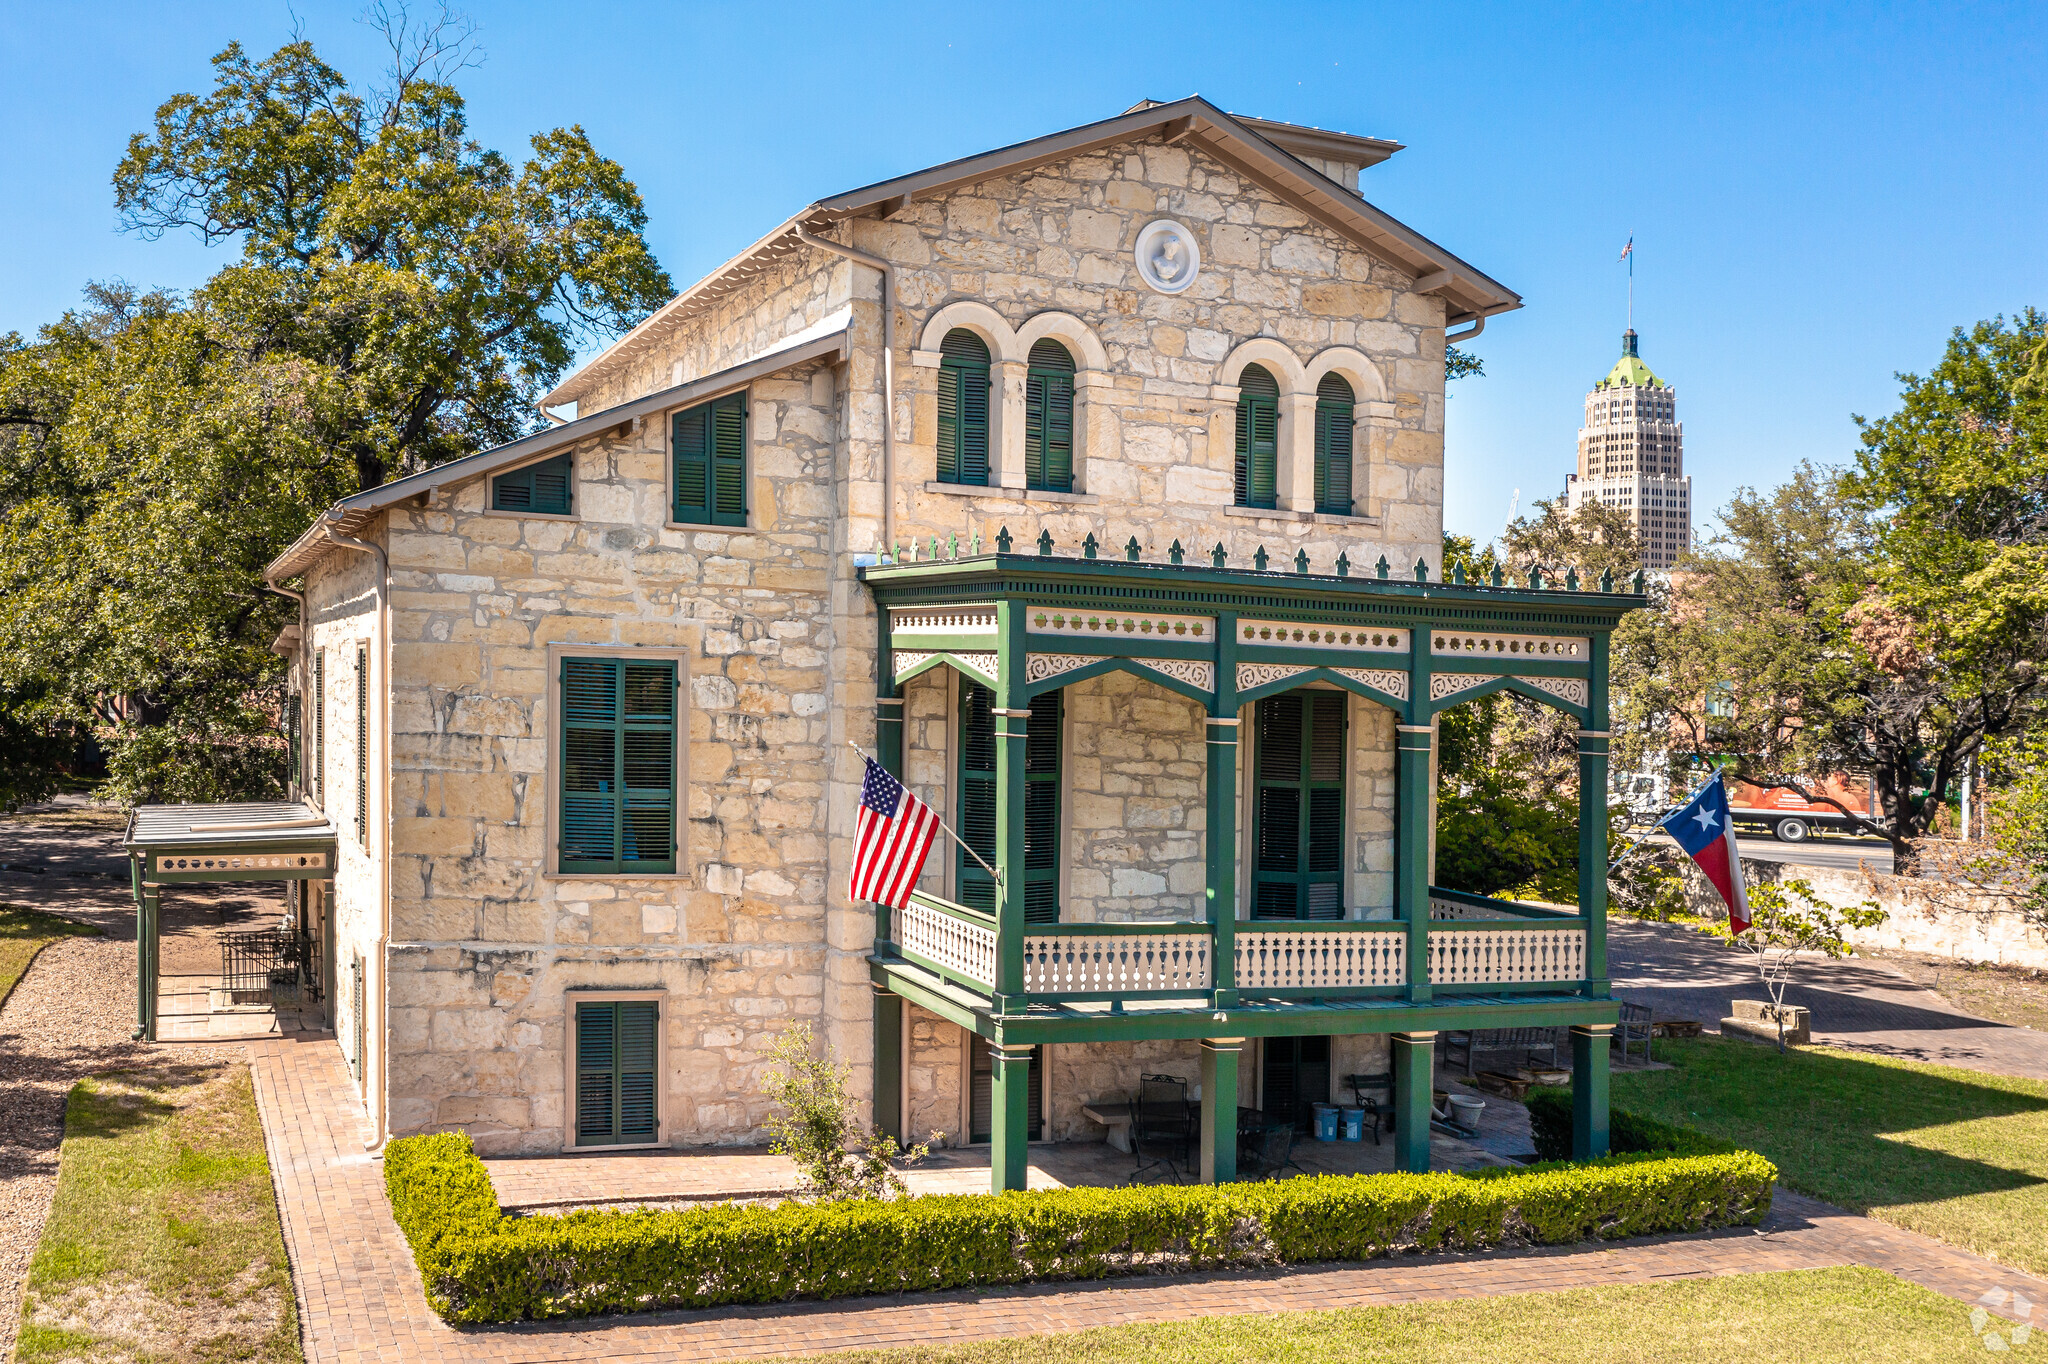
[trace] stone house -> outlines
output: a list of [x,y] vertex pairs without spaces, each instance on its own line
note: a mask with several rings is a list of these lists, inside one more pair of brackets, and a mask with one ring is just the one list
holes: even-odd
[[[1520,303],[1515,294],[1362,198],[1359,176],[1400,149],[1395,143],[1231,116],[1196,97],[1128,113],[814,202],[695,284],[549,394],[547,430],[339,502],[269,568],[304,594],[292,674],[305,714],[299,797],[331,826],[332,856],[306,898],[340,1043],[383,1135],[465,1127],[487,1153],[756,1142],[768,1112],[760,1075],[777,1030],[804,1021],[838,1052],[885,1128],[994,1144],[997,1188],[1020,1180],[1025,1140],[1102,1137],[1093,1115],[1157,1072],[1203,1091],[1204,1174],[1231,1177],[1230,1102],[1295,1115],[1357,1073],[1391,1073],[1405,1162],[1425,1161],[1430,1049],[1437,1030],[1545,1023],[1577,1027],[1585,1150],[1605,1149],[1604,901],[1596,878],[1573,916],[1431,892],[1428,868],[1435,711],[1507,687],[1580,717],[1583,782],[1605,803],[1605,643],[1627,594],[1442,580],[1444,346]],[[981,854],[939,838],[910,905],[880,909],[848,895],[865,760],[873,751]],[[138,886],[169,864],[142,849]]]

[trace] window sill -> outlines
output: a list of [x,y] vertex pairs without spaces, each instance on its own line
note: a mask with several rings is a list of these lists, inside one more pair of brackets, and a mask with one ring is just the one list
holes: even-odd
[[566,872],[552,870],[541,873],[542,881],[592,881],[615,882],[625,881],[686,882],[692,879],[688,873],[616,872]]
[[574,513],[550,513],[488,508],[481,513],[486,516],[508,519],[572,522],[580,520],[579,516]]
[[1246,519],[1285,521],[1299,523],[1340,526],[1347,525],[1367,529],[1376,529],[1382,526],[1382,518],[1298,511],[1289,509],[1267,509],[1231,506],[1224,508],[1224,515]]
[[1082,505],[1095,505],[1101,502],[1100,496],[1081,493],[1063,493],[1047,490],[981,485],[956,484],[928,481],[922,485],[925,492],[949,496],[996,498],[1030,502],[1035,501]]
[[750,523],[746,525],[729,525],[705,523],[686,523],[667,521],[662,524],[664,529],[674,531],[716,533],[721,534],[750,534],[754,529]]

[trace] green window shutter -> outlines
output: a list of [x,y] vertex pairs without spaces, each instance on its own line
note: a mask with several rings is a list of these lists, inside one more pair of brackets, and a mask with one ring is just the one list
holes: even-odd
[[1074,361],[1061,344],[1048,339],[1037,342],[1030,351],[1026,390],[1026,482],[1028,488],[1062,492],[1073,491]]
[[559,865],[566,872],[667,873],[675,868],[676,678],[675,663],[604,659],[564,659],[561,680],[562,719]]
[[369,658],[367,649],[358,647],[356,658],[357,696],[356,719],[356,829],[359,841],[368,848],[370,770],[369,765]]
[[[1033,697],[1026,741],[1024,865],[1021,873],[1027,923],[1058,923],[1060,915],[1060,779],[1061,691],[1055,690]],[[993,865],[995,859],[996,797],[994,698],[988,688],[963,680],[961,684],[961,836],[965,844]],[[994,879],[963,849],[957,853],[959,898],[963,904],[993,913],[996,904]]]
[[744,392],[727,395],[711,403],[713,504],[710,518],[713,524],[744,527],[747,523],[746,474],[746,415]]
[[659,1011],[655,1001],[619,1001],[615,1002],[579,1002],[576,1006],[577,1035],[576,1058],[575,1140],[577,1145],[613,1145],[653,1142],[658,1138],[658,1043]]
[[324,744],[325,714],[324,697],[325,651],[319,648],[314,655],[313,710],[313,764],[312,785],[316,802],[324,808]]
[[303,781],[301,698],[295,693],[286,698],[284,721],[288,747],[289,769],[293,783]]
[[956,328],[942,339],[938,392],[937,481],[982,486],[988,484],[989,448],[990,357],[986,345],[973,332]]
[[573,462],[571,455],[565,454],[495,477],[492,482],[492,505],[494,510],[565,514],[572,510]]
[[673,521],[682,524],[711,524],[712,426],[709,404],[688,409],[676,415],[672,422],[673,486],[674,490]]
[[577,1003],[576,1008],[577,1031],[576,1138],[577,1145],[616,1145],[614,1118],[617,1105],[617,1004],[608,1003]]
[[617,1137],[620,1142],[653,1142],[658,1135],[657,1056],[658,1009],[654,1001],[623,1001],[617,1004],[618,1106]]
[[1247,366],[1240,377],[1240,395],[1236,417],[1235,497],[1237,505],[1258,508],[1274,508],[1277,504],[1277,423],[1278,385],[1268,371],[1258,365]]
[[1316,510],[1322,514],[1352,515],[1352,487],[1354,412],[1355,406],[1351,389],[1344,379],[1332,373],[1319,384],[1315,421],[1314,460],[1314,493]]
[[1253,915],[1257,918],[1335,920],[1343,918],[1343,854],[1347,700],[1343,693],[1301,690],[1260,701],[1255,718],[1256,764]]

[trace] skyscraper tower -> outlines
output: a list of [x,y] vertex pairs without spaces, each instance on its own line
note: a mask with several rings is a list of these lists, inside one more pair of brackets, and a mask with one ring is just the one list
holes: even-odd
[[1585,423],[1578,435],[1578,471],[1568,478],[1567,506],[1574,510],[1586,502],[1602,502],[1627,514],[1643,549],[1643,567],[1654,572],[1670,568],[1691,546],[1690,479],[1683,474],[1682,427],[1675,417],[1675,390],[1655,375],[1639,357],[1637,333],[1631,328],[1624,333],[1622,357],[1603,379],[1594,385],[1585,399]]

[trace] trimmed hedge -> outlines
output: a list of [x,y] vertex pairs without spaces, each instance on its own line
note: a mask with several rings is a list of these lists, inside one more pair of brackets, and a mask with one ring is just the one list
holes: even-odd
[[[1733,1143],[1690,1128],[1676,1126],[1610,1106],[1610,1151],[1616,1154],[1643,1153],[1690,1156],[1722,1155],[1738,1151]],[[1536,1153],[1540,1161],[1569,1161],[1572,1149],[1572,1100],[1569,1088],[1535,1087],[1528,1092],[1527,1105]]]
[[1215,1186],[1077,1189],[849,1202],[505,1217],[497,1208],[486,1171],[465,1134],[398,1139],[387,1146],[386,1181],[395,1217],[411,1244],[431,1305],[450,1322],[483,1323],[1105,1276],[1152,1271],[1364,1259],[1395,1253],[1574,1242],[1758,1222],[1768,1209],[1776,1169],[1752,1152],[1660,1159],[1619,1158],[1544,1171],[1505,1170],[1484,1179],[1440,1173],[1318,1177]]

